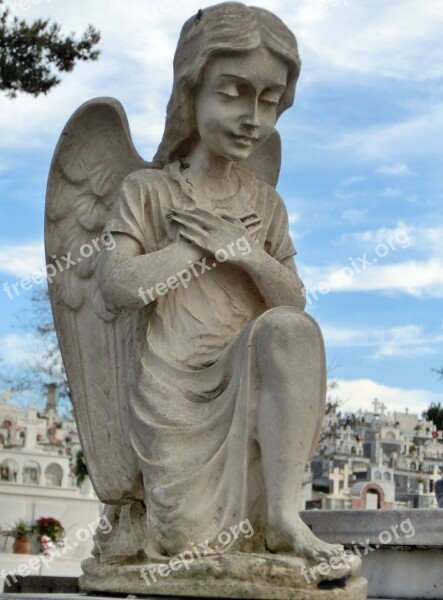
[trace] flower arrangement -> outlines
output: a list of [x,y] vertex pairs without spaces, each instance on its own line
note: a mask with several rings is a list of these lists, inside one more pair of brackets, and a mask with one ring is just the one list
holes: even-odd
[[65,529],[59,521],[53,518],[46,518],[42,517],[37,520],[33,530],[37,533],[41,545],[50,542],[59,546],[63,544],[63,538],[65,533]]

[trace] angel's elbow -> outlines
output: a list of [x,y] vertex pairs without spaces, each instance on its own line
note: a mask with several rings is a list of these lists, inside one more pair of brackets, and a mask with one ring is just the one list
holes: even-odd
[[121,292],[119,291],[119,287],[112,276],[107,279],[107,280],[102,286],[102,294],[105,307],[107,311],[116,314],[120,313],[124,307],[121,303]]
[[122,311],[122,307],[118,306],[114,301],[113,299],[108,296],[104,296],[104,304],[107,311],[114,314],[118,314]]

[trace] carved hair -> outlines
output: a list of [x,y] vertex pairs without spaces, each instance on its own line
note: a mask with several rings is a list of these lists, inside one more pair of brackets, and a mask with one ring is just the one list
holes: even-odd
[[199,140],[194,110],[195,93],[202,78],[205,66],[210,58],[217,53],[239,53],[253,50],[263,45],[271,52],[283,60],[288,65],[288,76],[286,89],[277,108],[277,117],[294,103],[295,87],[299,74],[301,65],[295,37],[282,21],[269,11],[255,7],[248,7],[238,2],[226,2],[201,11],[186,21],[182,29],[174,58],[174,82],[171,96],[167,109],[165,129],[162,141],[154,158],[154,163],[161,168],[164,164],[187,155]]

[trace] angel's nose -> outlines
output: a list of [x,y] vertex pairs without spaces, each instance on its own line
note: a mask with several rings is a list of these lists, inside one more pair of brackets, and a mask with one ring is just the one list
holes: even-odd
[[260,122],[258,112],[258,101],[256,100],[250,103],[248,112],[244,116],[242,120],[242,125],[247,128],[254,130],[258,129],[260,126]]

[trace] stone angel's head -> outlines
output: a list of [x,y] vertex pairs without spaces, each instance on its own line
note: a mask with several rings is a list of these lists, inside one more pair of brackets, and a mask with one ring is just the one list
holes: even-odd
[[172,93],[168,106],[164,136],[154,159],[158,166],[188,156],[201,139],[206,137],[216,151],[232,160],[247,158],[259,144],[263,143],[272,132],[275,124],[280,115],[293,104],[296,84],[301,66],[295,36],[278,17],[261,8],[249,7],[237,2],[227,2],[200,11],[186,22],[182,29],[174,59],[174,81]]

